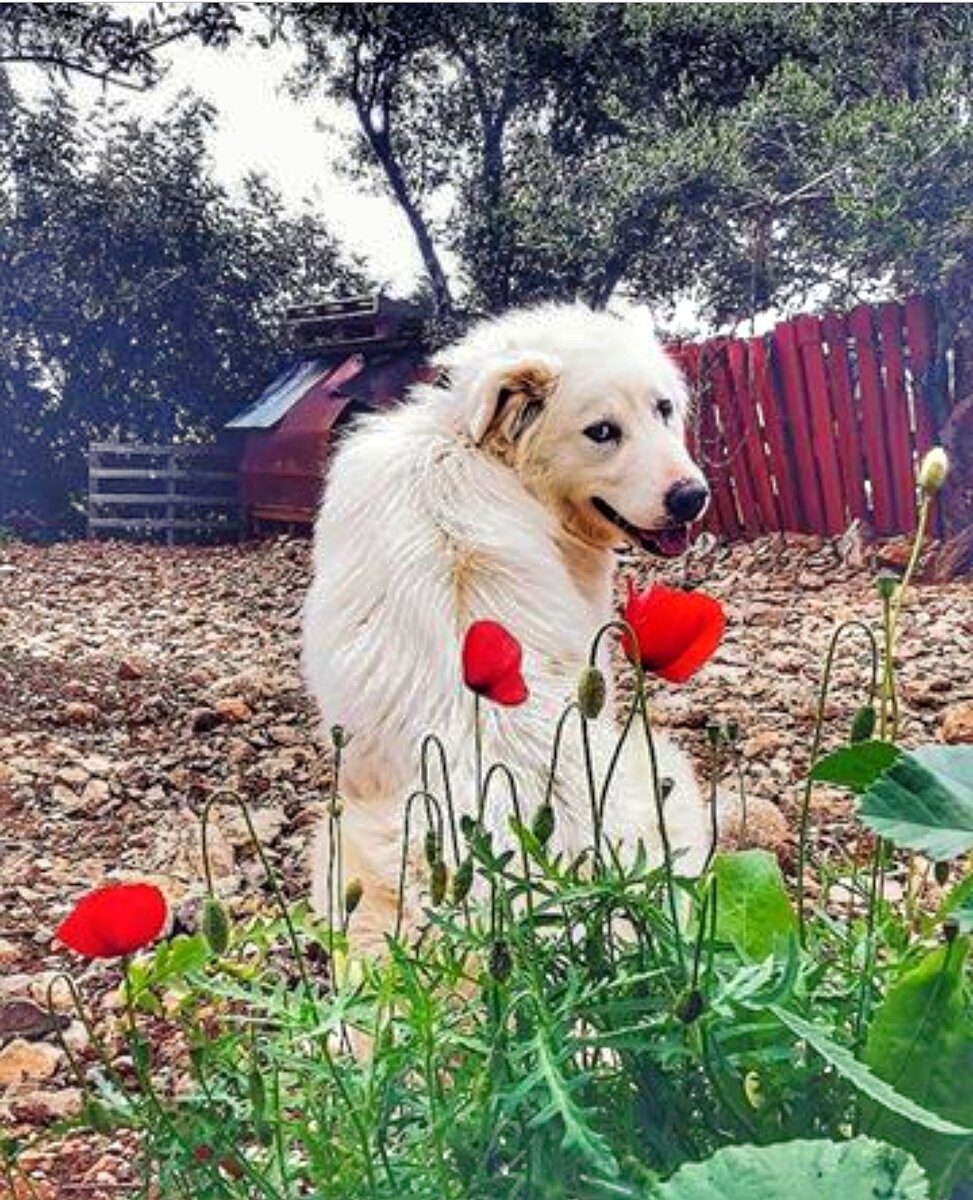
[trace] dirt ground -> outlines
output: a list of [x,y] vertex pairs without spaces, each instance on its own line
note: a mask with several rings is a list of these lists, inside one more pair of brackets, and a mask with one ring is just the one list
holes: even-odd
[[[298,673],[297,642],[309,547],[305,540],[286,538],[231,547],[170,549],[111,543],[0,546],[0,1129],[24,1137],[77,1110],[81,1097],[69,1080],[63,1056],[37,1012],[52,973],[69,968],[97,1007],[111,1004],[112,967],[85,966],[51,940],[56,925],[77,895],[110,877],[156,880],[186,922],[202,890],[197,816],[206,797],[227,784],[249,797],[263,841],[293,897],[305,890],[304,850],[327,773]],[[855,616],[878,621],[873,552],[855,543],[774,537],[729,550],[704,545],[660,573],[674,583],[688,577],[725,602],[728,634],[713,662],[686,687],[658,689],[655,715],[704,758],[706,721],[735,718],[741,728],[743,773],[751,796],[768,802],[774,842],[786,864],[791,836],[776,827],[793,821],[827,641],[836,623]],[[904,742],[970,736],[973,715],[973,584],[919,585],[908,605],[900,652]],[[111,1200],[128,1194],[131,1146],[75,1133],[28,1157],[36,1195]],[[221,819],[213,856],[220,886],[238,912],[260,904],[264,883],[240,819]],[[838,695],[828,708],[830,742],[842,740],[866,684],[862,642],[839,659]],[[842,820],[842,806],[824,794],[815,809],[817,836],[827,839]],[[75,1021],[66,1032],[83,1057],[85,1032]]]

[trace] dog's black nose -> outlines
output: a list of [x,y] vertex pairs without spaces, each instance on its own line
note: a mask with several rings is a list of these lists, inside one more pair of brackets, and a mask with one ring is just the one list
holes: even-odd
[[665,495],[665,506],[669,515],[677,522],[687,524],[699,517],[704,510],[709,498],[709,491],[706,485],[699,481],[691,480],[681,480],[674,484]]

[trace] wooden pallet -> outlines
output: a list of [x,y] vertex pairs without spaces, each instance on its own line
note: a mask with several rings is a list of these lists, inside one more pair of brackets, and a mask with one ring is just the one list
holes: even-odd
[[216,540],[222,537],[239,537],[245,528],[239,490],[238,452],[216,444],[192,445],[98,442],[89,445],[88,537],[137,535],[162,538],[170,546],[177,540]]

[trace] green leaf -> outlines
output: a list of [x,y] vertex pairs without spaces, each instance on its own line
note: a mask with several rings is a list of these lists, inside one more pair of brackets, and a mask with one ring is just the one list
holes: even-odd
[[759,960],[774,952],[776,946],[796,930],[796,921],[775,856],[764,850],[748,850],[732,853],[721,853],[716,856],[713,868],[717,883],[716,892],[717,913],[716,922],[717,936],[732,942],[744,957]]
[[964,934],[973,932],[973,872],[965,876],[950,892],[942,902],[936,915],[937,920],[953,919],[957,924],[959,932]]
[[930,1111],[902,1094],[884,1080],[873,1073],[866,1064],[856,1059],[848,1049],[832,1041],[827,1032],[779,1006],[771,1006],[770,1011],[787,1027],[810,1046],[856,1088],[884,1108],[935,1132],[956,1137],[973,1137],[973,1129],[966,1128]]
[[[962,938],[935,950],[895,983],[873,1016],[863,1058],[873,1071],[909,1098],[967,1126],[973,1126],[973,1029],[964,992],[964,970],[969,948],[969,939]],[[943,1138],[905,1120],[874,1109],[866,1114],[869,1131],[913,1152],[928,1172],[935,1195],[947,1195],[970,1162],[973,1141],[963,1154],[952,1138]]]
[[863,793],[896,762],[902,753],[893,743],[872,740],[857,742],[853,745],[842,748],[818,760],[810,771],[810,778],[817,782],[825,782],[848,788],[857,793]]
[[928,1185],[919,1166],[903,1150],[863,1137],[846,1142],[799,1140],[767,1146],[746,1145],[726,1147],[702,1162],[685,1164],[658,1192],[659,1200],[781,1200],[812,1200],[840,1196],[842,1200],[928,1200]]
[[866,826],[897,845],[939,860],[956,858],[973,849],[973,747],[930,746],[902,755],[887,772],[870,785],[860,800],[859,817]]

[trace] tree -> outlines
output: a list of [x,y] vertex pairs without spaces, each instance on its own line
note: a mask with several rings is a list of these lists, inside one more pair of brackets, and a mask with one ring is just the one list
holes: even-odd
[[5,64],[31,63],[64,80],[79,74],[110,84],[137,90],[151,85],[160,77],[159,50],[192,36],[209,45],[224,46],[240,29],[232,6],[212,3],[173,6],[153,5],[139,20],[120,13],[119,6],[91,3],[0,3],[0,68]]
[[22,507],[60,518],[84,483],[84,451],[90,439],[115,436],[158,440],[203,436],[217,430],[280,366],[283,305],[309,293],[366,287],[361,270],[342,256],[324,224],[311,214],[285,215],[280,198],[262,179],[250,179],[243,202],[234,202],[210,175],[205,141],[214,113],[203,103],[185,95],[157,124],[127,117],[106,101],[85,124],[66,95],[55,91],[36,112],[20,107],[0,76],[0,161],[8,164],[0,185],[0,513]]
[[470,307],[491,310],[538,297],[582,297],[600,306],[622,291],[663,304],[689,290],[712,321],[733,320],[764,307],[843,299],[875,287],[921,287],[969,274],[969,229],[964,198],[972,129],[968,118],[973,14],[965,5],[608,5],[289,5],[276,12],[280,29],[304,48],[304,65],[293,87],[307,97],[322,88],[354,109],[360,134],[351,156],[357,176],[384,185],[409,218],[439,311],[452,311],[456,284],[443,268],[444,250],[457,256]]

